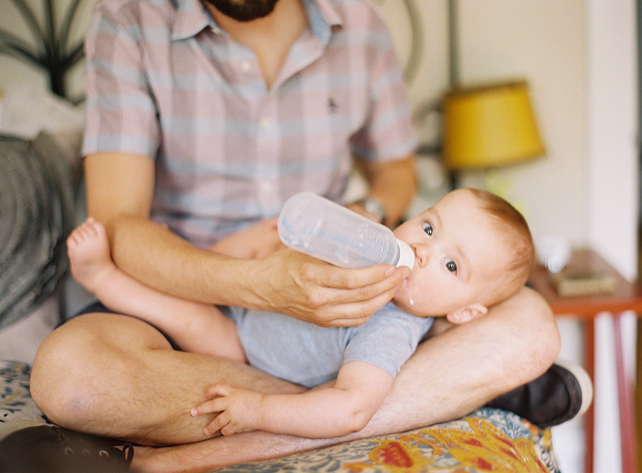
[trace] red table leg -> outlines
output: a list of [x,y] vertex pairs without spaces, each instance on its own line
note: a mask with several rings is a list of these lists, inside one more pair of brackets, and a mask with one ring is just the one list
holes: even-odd
[[636,453],[635,412],[632,397],[632,385],[628,382],[624,365],[624,358],[622,342],[622,332],[621,321],[622,313],[614,315],[615,350],[618,388],[618,395],[620,430],[621,449],[622,457],[622,473],[637,473]]
[[[594,318],[589,318],[584,322],[585,330],[585,346],[586,368],[589,375],[595,386],[595,325]],[[585,470],[586,473],[593,473],[594,463],[594,400],[585,415],[585,437],[586,441]]]

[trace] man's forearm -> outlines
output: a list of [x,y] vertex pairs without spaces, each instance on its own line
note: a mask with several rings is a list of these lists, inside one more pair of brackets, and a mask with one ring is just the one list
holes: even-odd
[[162,227],[141,217],[121,216],[112,220],[108,227],[113,247],[112,257],[123,270],[147,285],[175,296],[205,303],[240,306],[250,309],[274,311],[322,326],[346,326],[360,324],[392,298],[403,278],[404,268],[395,269],[382,265],[353,270],[339,268],[290,249],[280,250],[263,259],[241,259],[231,258],[194,247]]
[[[225,257],[196,247],[185,241],[162,226],[142,217],[130,216],[122,216],[111,221],[108,226],[111,245],[112,257],[118,266],[130,275],[151,287],[178,297],[214,304],[227,304],[233,301],[225,299],[225,295],[231,294],[232,287],[226,288],[229,278],[222,277],[234,270],[234,265],[244,261]],[[211,287],[218,287],[218,291],[212,291]]]
[[414,162],[414,157],[411,156],[403,159],[380,163],[362,163],[365,175],[370,185],[369,195],[381,203],[386,213],[385,225],[393,227],[398,224],[416,192],[416,180]]

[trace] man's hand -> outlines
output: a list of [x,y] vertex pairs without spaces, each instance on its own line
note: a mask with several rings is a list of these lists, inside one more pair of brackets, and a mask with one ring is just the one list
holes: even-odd
[[404,279],[409,276],[410,271],[407,267],[397,268],[383,264],[361,269],[346,269],[337,267],[291,249],[283,249],[262,260],[255,261],[243,283],[247,291],[253,294],[253,300],[249,308],[279,312],[321,326],[350,326],[361,325],[377,310],[392,299]]
[[259,429],[260,409],[263,394],[255,391],[233,387],[226,384],[217,384],[207,389],[206,396],[209,400],[197,406],[191,410],[191,415],[195,417],[206,414],[220,412],[204,430],[205,435],[211,435],[218,431],[223,435],[231,435],[235,433]]
[[[212,246],[210,250],[223,255],[244,259],[263,259],[274,263],[270,269],[262,270],[251,290],[265,302],[253,307],[283,313],[322,326],[334,326],[359,325],[365,322],[370,315],[394,296],[397,287],[402,280],[403,272],[398,272],[386,265],[366,270],[345,270],[291,250],[287,250],[274,255],[276,251],[285,248],[278,235],[277,226],[277,219],[269,219],[261,222],[239,233],[232,235]],[[259,287],[268,290],[268,294],[258,295]],[[285,274],[277,275],[280,267]]]

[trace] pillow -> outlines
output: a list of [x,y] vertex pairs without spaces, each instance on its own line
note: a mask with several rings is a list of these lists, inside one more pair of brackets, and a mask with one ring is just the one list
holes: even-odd
[[52,295],[61,276],[66,272],[68,264],[66,255],[65,240],[73,225],[73,197],[70,165],[52,139],[46,133],[40,133],[33,141],[7,135],[0,135],[0,233],[0,329],[9,326],[29,314]]
[[0,101],[0,133],[23,138],[29,140],[34,139],[40,132],[45,132],[54,139],[71,165],[75,176],[79,175],[81,159],[80,150],[84,124],[84,106],[76,105],[46,89],[22,84],[11,84],[5,90],[4,96]]

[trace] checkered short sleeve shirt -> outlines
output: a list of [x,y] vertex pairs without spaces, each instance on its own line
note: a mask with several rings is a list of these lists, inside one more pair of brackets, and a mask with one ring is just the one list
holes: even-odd
[[86,75],[87,113],[83,153],[120,152],[142,154],[155,160],[157,177],[152,216],[195,244],[205,246],[258,220],[277,215],[286,198],[304,189],[338,201],[345,189],[353,155],[372,161],[396,159],[409,155],[416,146],[404,82],[385,25],[367,0],[303,0],[310,26],[294,44],[274,85],[267,90],[255,55],[218,28],[200,0],[103,0],[97,4],[93,21],[86,39],[87,65]]

